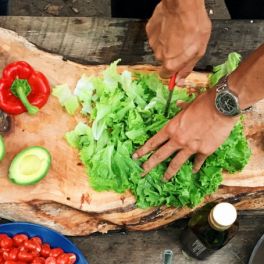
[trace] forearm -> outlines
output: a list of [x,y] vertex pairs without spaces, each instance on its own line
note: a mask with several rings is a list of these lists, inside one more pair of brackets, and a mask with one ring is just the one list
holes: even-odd
[[264,44],[263,44],[247,58],[243,61],[237,69],[229,76],[228,81],[229,86],[231,90],[235,92],[238,96],[240,104],[241,109],[247,108],[258,101],[264,98]]

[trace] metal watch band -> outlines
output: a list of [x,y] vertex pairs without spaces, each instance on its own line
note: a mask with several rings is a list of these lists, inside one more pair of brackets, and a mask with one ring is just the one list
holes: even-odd
[[224,91],[228,91],[230,93],[235,97],[238,105],[239,111],[238,115],[239,114],[244,114],[252,111],[253,107],[251,106],[244,109],[240,109],[239,105],[238,96],[231,90],[230,89],[228,85],[228,75],[224,77],[223,77],[216,86],[216,93],[218,94]]

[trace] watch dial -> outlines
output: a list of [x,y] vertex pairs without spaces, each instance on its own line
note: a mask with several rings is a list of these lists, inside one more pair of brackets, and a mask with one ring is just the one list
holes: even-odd
[[238,114],[237,102],[235,98],[229,93],[228,92],[225,92],[218,94],[216,98],[216,106],[219,111],[225,115],[233,116]]

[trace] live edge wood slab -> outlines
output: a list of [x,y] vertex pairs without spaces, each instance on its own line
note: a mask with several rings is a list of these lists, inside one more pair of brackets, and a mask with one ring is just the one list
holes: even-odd
[[[190,214],[191,210],[187,208],[178,209],[165,207],[142,210],[135,207],[134,197],[128,192],[122,195],[109,192],[99,193],[94,192],[89,186],[83,168],[79,163],[77,153],[69,147],[63,139],[64,133],[74,127],[79,117],[72,118],[64,113],[55,99],[53,97],[35,119],[26,115],[22,115],[14,119],[14,130],[5,138],[8,150],[6,159],[0,166],[0,217],[12,220],[24,220],[44,224],[69,235],[86,235],[97,231],[102,232],[121,229],[136,230],[150,230],[167,224],[175,220]],[[264,205],[264,183],[263,176],[264,170],[263,157],[263,102],[260,102],[255,108],[254,112],[245,118],[246,132],[253,151],[252,159],[243,172],[232,176],[226,175],[223,183],[218,192],[211,196],[206,198],[205,202],[213,200],[228,200],[236,204],[239,209],[262,209]],[[62,57],[43,52],[38,49],[24,39],[9,31],[0,29],[0,68],[2,69],[8,62],[16,60],[25,60],[32,64],[35,68],[45,73],[52,85],[66,81],[72,88],[82,73],[95,74],[102,70],[105,66],[86,66],[67,61]],[[30,187],[17,187],[8,182],[6,178],[8,164],[13,155],[28,144],[40,144],[46,146],[53,155],[53,162],[52,169],[48,176],[36,186]],[[205,86],[207,82],[207,74],[193,73],[188,80],[194,82],[199,86]],[[147,65],[128,67],[132,70],[157,71],[155,67]],[[29,34],[37,34],[41,39],[41,33],[28,30]],[[2,19],[0,25],[7,23],[8,19]],[[56,41],[57,32],[50,40]],[[34,22],[39,23],[43,19],[39,19]],[[17,18],[21,21],[28,18]],[[104,56],[108,56],[107,50]],[[76,43],[79,38],[75,38]],[[106,58],[105,63],[109,62]]]

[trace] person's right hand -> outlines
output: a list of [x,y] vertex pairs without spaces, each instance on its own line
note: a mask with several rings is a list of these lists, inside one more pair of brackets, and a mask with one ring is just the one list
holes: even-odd
[[150,45],[153,50],[156,57],[162,64],[162,68],[160,74],[162,78],[167,78],[176,72],[177,76],[177,84],[180,85],[193,69],[195,65],[204,54],[210,37],[211,29],[211,22],[207,14],[204,4],[204,0],[162,0],[157,6],[152,16],[147,24],[146,29]]

